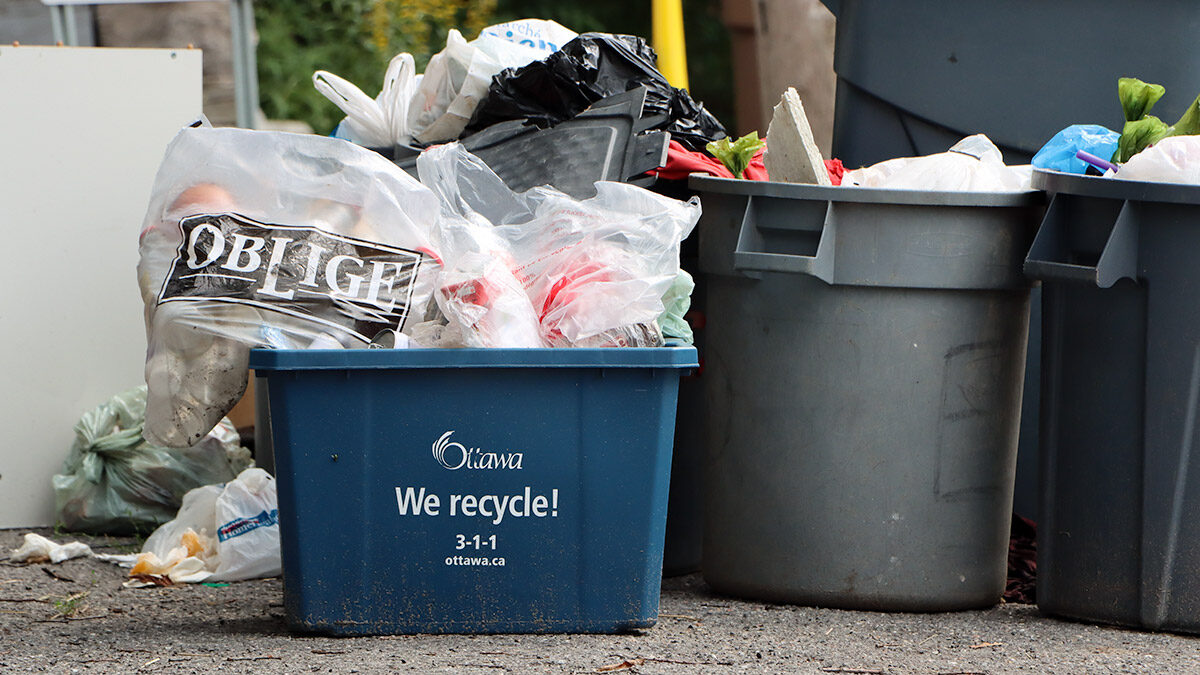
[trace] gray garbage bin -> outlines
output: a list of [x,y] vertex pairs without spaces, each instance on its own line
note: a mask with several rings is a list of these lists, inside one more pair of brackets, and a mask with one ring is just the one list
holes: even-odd
[[1043,210],[1041,193],[996,194],[901,191],[751,182],[692,176],[705,210],[699,225],[701,268],[707,282],[705,522],[702,572],[718,592],[773,601],[875,610],[949,610],[988,606],[998,601],[1004,588],[1029,305],[1029,285],[1020,267]]
[[1118,77],[1133,76],[1165,85],[1169,92],[1154,113],[1165,120],[1177,120],[1200,87],[1200,59],[1194,58],[1196,37],[1200,32],[1200,3],[1171,0],[1143,0],[1137,3],[1089,0],[1057,0],[1053,2],[965,2],[961,0],[926,0],[918,4],[885,0],[822,0],[837,17],[835,61],[838,82],[832,154],[852,168],[896,157],[939,153],[967,134],[986,133],[1000,146],[1008,163],[1025,163],[1054,133],[1073,123],[1100,123],[1119,130],[1123,120],[1116,90]]
[[1200,483],[1190,465],[1200,462],[1197,415],[1200,410],[1200,269],[1194,260],[1200,248],[1200,187],[1136,182],[1035,171],[1034,185],[1054,195],[1024,268],[1043,283],[1043,364],[1041,434],[1041,498],[1038,534],[1038,607],[1047,614],[1151,629],[1200,633]]

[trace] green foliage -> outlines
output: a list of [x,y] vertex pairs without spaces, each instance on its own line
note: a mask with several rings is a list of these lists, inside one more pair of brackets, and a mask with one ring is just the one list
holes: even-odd
[[259,0],[254,5],[259,42],[257,50],[260,104],[268,118],[304,120],[319,134],[329,134],[345,114],[315,90],[310,79],[315,70],[328,70],[358,85],[367,95],[377,95],[389,60],[397,53],[408,52],[415,56],[419,72],[423,70],[429,58],[443,47],[448,29],[457,28],[469,39],[490,23],[495,0]]
[[689,91],[697,101],[701,102],[732,134],[737,127],[734,113],[734,76],[732,64],[732,55],[728,29],[722,21],[720,0],[684,0],[683,5],[689,76]]
[[83,599],[89,595],[88,591],[67,596],[54,601],[53,605],[56,611],[55,617],[71,618],[84,608],[82,603]]
[[496,9],[496,21],[501,22],[530,18],[553,20],[577,32],[605,32],[638,35],[648,38],[651,24],[650,1],[615,0],[610,2],[562,2],[558,0],[499,0]]

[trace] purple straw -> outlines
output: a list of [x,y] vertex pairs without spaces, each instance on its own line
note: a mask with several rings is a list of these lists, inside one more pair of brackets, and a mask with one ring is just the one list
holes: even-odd
[[1092,154],[1082,150],[1078,150],[1076,154],[1076,158],[1096,167],[1102,171],[1109,170],[1116,172],[1120,169],[1117,165]]

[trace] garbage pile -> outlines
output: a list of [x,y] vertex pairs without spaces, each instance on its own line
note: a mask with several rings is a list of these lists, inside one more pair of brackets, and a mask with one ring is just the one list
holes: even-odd
[[1195,99],[1174,125],[1168,125],[1150,112],[1165,93],[1165,87],[1135,78],[1124,77],[1118,80],[1118,97],[1124,117],[1124,124],[1120,133],[1099,125],[1089,124],[1071,125],[1057,134],[1033,157],[1033,166],[1039,169],[1136,181],[1188,184],[1200,184],[1200,112],[1200,95]]
[[[146,540],[140,554],[95,554],[89,546],[78,541],[60,544],[35,533],[25,533],[22,546],[10,551],[9,562],[27,564],[47,562],[56,564],[79,557],[91,557],[130,568],[130,578],[124,585],[131,588],[205,582],[232,581],[279,576],[281,569],[276,482],[264,469],[252,467],[244,470],[231,480],[191,488],[183,497],[177,513],[159,526]],[[95,532],[91,527],[72,527],[79,530]]]
[[131,568],[127,587],[157,586],[208,581],[231,581],[278,576],[281,570],[276,483],[274,478],[261,468],[249,468],[227,483],[199,487],[188,492],[176,517],[156,530],[145,542],[141,553],[133,556],[105,556],[106,560]]
[[195,444],[181,448],[168,448],[148,443],[143,436],[147,388],[141,386],[115,396],[109,401],[84,414],[75,427],[75,440],[64,463],[63,472],[52,479],[56,505],[56,521],[68,530],[102,534],[146,534],[174,517],[188,491],[197,487],[231,480],[251,464],[250,451],[241,446],[238,433],[229,419],[222,419]]
[[695,172],[722,177],[806,184],[830,187],[841,186],[904,190],[991,192],[1019,192],[1031,190],[1031,166],[1005,166],[1001,152],[987,136],[978,134],[966,137],[944,152],[922,157],[895,158],[872,166],[847,170],[839,159],[824,159],[813,136],[802,102],[794,89],[788,88],[775,108],[765,139],[760,140],[756,131],[735,140],[722,139],[706,144],[707,154],[690,150],[672,141],[666,164],[653,172],[662,178],[677,179]]
[[382,336],[399,347],[581,347],[662,345],[663,298],[679,276],[679,246],[700,217],[699,201],[680,202],[632,185],[600,182],[595,197],[579,200],[546,186],[516,194],[485,164],[454,143],[423,152],[418,163],[422,183],[376,153],[339,140],[315,136],[200,127],[183,130],[170,145],[157,176],[140,243],[139,281],[145,302],[148,333],[146,438],[171,448],[189,445],[205,435],[242,396],[249,348],[364,348]]
[[645,172],[661,167],[669,140],[695,152],[728,134],[722,124],[684,90],[672,87],[657,69],[655,51],[640,37],[602,33],[578,34],[552,21],[529,19],[485,28],[475,40],[467,42],[458,31],[450,30],[444,50],[433,56],[424,74],[416,74],[411,55],[401,53],[391,60],[380,94],[373,100],[353,84],[323,70],[313,74],[314,87],[348,115],[333,135],[377,150],[411,170],[420,151],[432,144],[458,140],[480,157],[515,191],[547,183],[573,196],[589,197],[595,180],[647,182]]
[[700,216],[699,200],[680,201],[649,190],[673,143],[692,152],[727,137],[724,127],[684,90],[673,88],[655,66],[655,54],[642,38],[600,33],[579,34],[551,21],[525,20],[489,27],[471,42],[452,29],[445,46],[419,75],[409,54],[395,56],[375,99],[331,72],[314,72],[314,86],[347,113],[333,138],[197,126],[183,130],[169,146],[157,175],[140,240],[139,278],[148,329],[146,439],[167,447],[186,447],[204,437],[244,394],[249,349],[654,347],[692,337],[685,320],[692,280],[679,266],[679,249]]

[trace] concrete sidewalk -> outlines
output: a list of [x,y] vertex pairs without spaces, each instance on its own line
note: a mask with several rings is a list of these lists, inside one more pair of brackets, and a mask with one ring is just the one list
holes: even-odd
[[[92,559],[76,559],[57,565],[0,563],[0,671],[71,673],[210,673],[386,672],[539,673],[999,673],[1173,673],[1200,672],[1200,638],[1141,632],[1043,618],[1031,605],[1001,605],[985,611],[933,614],[895,614],[834,610],[748,602],[712,594],[698,574],[664,581],[658,626],[637,633],[618,635],[391,636],[366,638],[332,638],[291,635],[285,625],[278,578],[211,587],[202,585],[130,590],[121,587],[127,570]],[[79,537],[100,552],[129,552],[133,540]],[[0,559],[20,544],[24,531],[0,530]],[[76,537],[38,531],[61,543]]]

